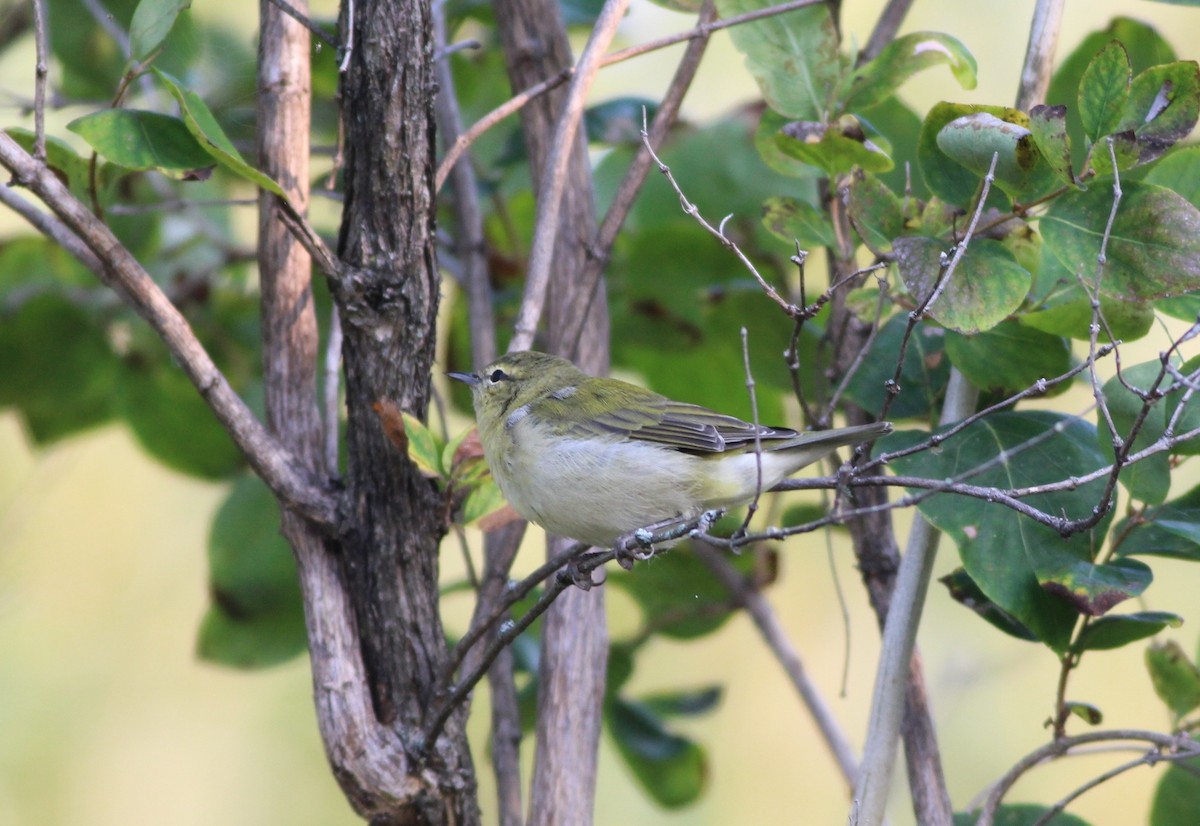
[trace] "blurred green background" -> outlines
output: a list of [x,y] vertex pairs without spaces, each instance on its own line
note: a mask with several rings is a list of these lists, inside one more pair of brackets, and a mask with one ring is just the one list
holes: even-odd
[[[356,824],[327,769],[312,712],[307,664],[303,659],[262,673],[238,673],[199,662],[194,656],[196,626],[206,606],[205,540],[211,517],[227,488],[174,474],[144,457],[124,428],[112,425],[34,452],[14,415],[0,412],[0,825],[135,824]],[[711,760],[711,787],[697,806],[666,813],[645,799],[608,743],[604,743],[595,822],[641,824],[842,823],[848,809],[841,782],[792,690],[748,621],[739,616],[715,635],[693,645],[657,641],[633,677],[633,693],[724,682],[727,693],[716,713],[679,724],[707,747]],[[1046,649],[1002,637],[934,588],[919,637],[952,798],[961,809],[1022,755],[1045,742],[1058,665]],[[855,744],[862,741],[879,639],[844,541],[814,535],[791,542],[782,553],[782,582],[769,593],[810,672]],[[1005,104],[1013,99],[1033,1],[917,3],[904,30],[935,29],[958,36],[979,60],[980,88],[964,94],[946,73],[925,74],[903,94],[919,112],[941,99]],[[1137,646],[1089,657],[1072,679],[1071,697],[1101,706],[1107,727],[1167,728],[1169,721],[1155,700]],[[1117,14],[1134,14],[1153,22],[1186,60],[1195,58],[1200,11],[1155,3],[1105,2],[1069,3],[1060,54]],[[725,35],[717,35],[685,107],[688,118],[713,119],[757,94]],[[1095,824],[1127,824],[1143,818],[1158,771],[1137,770],[1086,795],[1071,809]],[[1033,773],[1009,799],[1051,802],[1121,759],[1109,754],[1071,760]],[[593,97],[598,100],[617,93],[660,94],[672,71],[678,48],[604,70]],[[1185,564],[1162,560],[1145,601],[1149,607],[1189,614],[1196,604],[1197,576]],[[620,36],[625,45],[689,27],[691,18],[636,1]],[[486,755],[486,689],[479,690],[472,722],[485,816],[492,794]],[[864,43],[881,2],[848,2],[847,30]],[[612,588],[607,593],[614,636],[632,626],[627,598]],[[470,603],[460,596],[447,599],[448,629],[462,631]],[[213,2],[197,5],[196,14],[244,17],[244,6]],[[32,77],[32,51],[25,62],[0,60],[5,77]],[[1053,399],[1055,408],[1078,413],[1088,406],[1087,393]],[[447,546],[442,574],[448,582],[462,576],[458,553]],[[1197,629],[1187,626],[1164,634],[1195,652]],[[542,553],[536,537],[522,550],[520,565],[531,569]],[[1130,363],[1153,357],[1161,342],[1152,334]],[[7,212],[0,212],[0,237],[24,231]],[[830,558],[849,604],[843,620]],[[955,566],[949,544],[941,555],[938,576]],[[901,794],[893,823],[912,822]]]

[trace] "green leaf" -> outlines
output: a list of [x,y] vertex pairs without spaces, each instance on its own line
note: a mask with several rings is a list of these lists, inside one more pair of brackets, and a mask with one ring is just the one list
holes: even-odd
[[446,480],[450,472],[442,465],[443,446],[440,441],[427,426],[416,417],[406,411],[402,411],[405,433],[408,439],[407,456],[414,463],[423,475],[429,478]]
[[788,197],[777,196],[768,199],[763,205],[763,224],[771,233],[794,249],[794,245],[798,243],[802,249],[808,250],[825,246],[833,246],[836,242],[832,226],[827,216],[817,210],[807,202]]
[[[888,414],[893,419],[921,418],[934,420],[949,377],[950,365],[944,353],[944,331],[932,325],[920,324],[912,332],[906,349],[899,381],[899,393]],[[880,410],[887,395],[887,383],[891,381],[907,324],[907,315],[896,315],[887,321],[876,337],[859,370],[848,383],[845,394],[848,399],[864,409],[872,412]]]
[[[815,179],[821,174],[819,169],[784,152],[777,143],[776,136],[783,127],[791,122],[790,119],[776,112],[768,107],[764,107],[758,122],[753,139],[754,145],[763,162],[773,171],[789,177]],[[815,198],[815,187],[812,196]]]
[[79,135],[98,153],[119,166],[135,171],[156,170],[170,177],[183,180],[206,176],[204,171],[215,166],[213,158],[193,137],[182,120],[153,112],[124,109],[108,109],[79,118],[69,123],[67,128]]
[[488,477],[477,484],[468,495],[462,507],[462,521],[463,525],[469,525],[501,509],[507,502],[501,490],[492,478]]
[[1006,634],[1025,641],[1037,641],[1037,636],[1014,617],[988,598],[965,570],[961,567],[938,580],[947,587],[953,599],[973,611],[983,619]]
[[113,386],[119,363],[109,347],[103,327],[87,313],[64,297],[49,292],[29,298],[13,315],[0,310],[0,407],[17,406],[32,439],[39,444],[47,444],[110,419],[113,414]]
[[852,225],[869,249],[877,255],[891,251],[893,239],[897,238],[904,230],[904,217],[900,200],[889,187],[869,172],[857,168],[852,175],[848,190],[847,214]]
[[[1084,341],[1090,340],[1090,328],[1093,318],[1091,303],[1079,288],[1071,292],[1079,297],[1075,300],[1068,300],[1039,311],[1021,314],[1018,320],[1022,324],[1044,332]],[[1127,301],[1101,296],[1101,312],[1108,328],[1102,326],[1098,338],[1099,343],[1109,342],[1108,329],[1118,341],[1129,342],[1144,337],[1151,328],[1155,319],[1154,308],[1142,302]]]
[[1089,703],[1078,701],[1065,701],[1064,706],[1070,714],[1083,720],[1093,726],[1100,725],[1103,721],[1103,712],[1096,706]]
[[[987,153],[982,172],[969,169],[941,149],[939,137],[943,128],[957,119],[978,114],[989,114],[1002,121],[1012,118],[1022,119],[1024,115],[1016,110],[1003,107],[961,104],[942,102],[932,107],[925,117],[918,141],[917,156],[922,175],[931,192],[949,204],[964,210],[971,204],[980,189],[982,178],[991,162],[991,152]],[[1008,201],[1002,188],[993,186],[986,206],[1007,210]]]
[[1171,613],[1158,611],[1145,611],[1130,614],[1105,616],[1087,624],[1071,649],[1075,653],[1091,650],[1111,650],[1148,637],[1152,636],[1167,627],[1178,628],[1183,624],[1183,618]]
[[216,480],[227,478],[244,468],[244,458],[195,387],[179,367],[165,359],[139,360],[128,360],[117,380],[117,407],[139,443],[154,458],[177,471],[202,478]]
[[[1074,815],[1067,813],[1052,813],[1051,808],[1036,804],[1006,804],[999,807],[993,822],[995,826],[1037,826],[1044,823],[1050,826],[1091,826],[1088,822]],[[978,817],[978,812],[954,813],[954,826],[974,826]],[[1046,820],[1046,815],[1054,815]]]
[[[1018,264],[1013,253],[997,240],[977,237],[972,241],[940,294],[928,309],[933,318],[946,327],[968,334],[990,329],[1003,321],[1018,309],[1028,293],[1032,278],[1028,270]],[[894,247],[898,270],[910,293],[918,301],[923,301],[932,294],[952,255],[943,242],[936,239],[912,236],[895,239]]]
[[1160,506],[1148,508],[1138,518],[1121,520],[1115,535],[1124,537],[1116,550],[1119,555],[1152,555],[1200,562],[1200,487],[1196,487],[1179,497]]
[[874,59],[856,69],[851,77],[843,105],[846,110],[853,111],[877,105],[890,96],[911,77],[918,72],[937,65],[947,65],[962,88],[969,90],[976,87],[976,63],[974,58],[960,41],[946,34],[934,32],[914,32],[895,39],[886,45]]
[[[1001,505],[970,497],[937,494],[920,502],[921,513],[955,540],[965,569],[986,596],[1058,653],[1066,649],[1077,612],[1072,605],[1047,591],[1042,582],[1056,583],[1064,557],[1088,564],[1105,531],[1107,519],[1092,529],[1064,539],[1056,532]],[[1082,419],[1041,411],[996,414],[974,424],[944,443],[939,449],[892,460],[899,474],[950,480],[970,471],[970,484],[1003,489],[1045,484],[1084,475],[1108,464],[1095,445],[1095,429]],[[1090,515],[1104,488],[1103,479],[1070,489],[1029,496],[1021,501],[1050,514],[1078,519]],[[880,449],[891,450],[924,440],[925,434],[908,432],[886,437]]]
[[1079,115],[1086,135],[1093,144],[1104,136],[1116,131],[1128,99],[1133,73],[1128,53],[1120,42],[1112,41],[1103,47],[1089,63],[1080,80],[1078,92]]
[[921,174],[915,174],[912,162],[916,161],[919,141],[923,120],[910,108],[895,97],[890,97],[878,105],[855,113],[866,128],[886,138],[892,148],[891,155],[894,165],[892,170],[878,175],[894,192],[908,192],[913,199],[926,202],[930,196]]
[[1072,164],[1071,149],[1066,126],[1066,107],[1061,105],[1055,106],[1039,105],[1030,110],[1029,128],[1035,144],[1042,157],[1057,177],[1059,181],[1073,186],[1077,186]]
[[[1143,301],[1183,294],[1200,288],[1200,211],[1177,194],[1165,188],[1135,181],[1122,183],[1123,194],[1108,242],[1100,289],[1103,294],[1124,300]],[[1113,195],[1110,183],[1101,181],[1090,185],[1087,191],[1068,192],[1054,202],[1040,222],[1040,228],[1047,246],[1069,272],[1081,272],[1087,283],[1093,283],[1105,228],[1112,207]]]
[[1152,644],[1146,651],[1145,660],[1156,694],[1168,706],[1176,721],[1200,706],[1200,670],[1187,656],[1178,644],[1172,640]]
[[1015,321],[1005,321],[991,329],[972,336],[964,336],[950,331],[946,333],[945,348],[950,361],[973,385],[982,390],[996,390],[1009,393],[1025,390],[1041,379],[1051,379],[1068,371],[1071,366],[1071,351],[1069,345],[1061,336],[1051,335],[1022,325]]
[[949,158],[981,177],[986,175],[995,156],[995,184],[1014,199],[1034,200],[1054,190],[1059,185],[1054,171],[1042,156],[1029,125],[1029,118],[1023,113],[1008,111],[998,115],[988,111],[978,111],[956,118],[941,128],[936,136],[937,147]]
[[[1159,382],[1163,367],[1157,360],[1124,368],[1121,376],[1109,379],[1101,389],[1118,434],[1109,433],[1106,428],[1096,431],[1101,449],[1114,459],[1113,435],[1125,439],[1144,406],[1142,400],[1129,386],[1147,393],[1157,389],[1163,389],[1169,385],[1169,376]],[[1122,469],[1119,480],[1134,498],[1150,504],[1162,504],[1168,493],[1171,479],[1170,456],[1164,451]],[[1140,430],[1133,443],[1132,452],[1136,452],[1149,446],[1158,440],[1165,430],[1166,421],[1164,405],[1156,404],[1147,412]]]
[[287,661],[306,650],[303,609],[293,555],[279,531],[280,510],[272,494],[257,477],[246,475],[235,482],[213,520],[208,543],[209,576],[212,601],[201,624],[198,643],[200,658],[238,668],[260,668]]
[[202,99],[192,91],[184,89],[176,80],[157,68],[151,69],[178,103],[186,128],[205,151],[209,154],[224,168],[281,198],[285,198],[284,192],[277,183],[261,172],[249,165],[241,156]]
[[[73,195],[86,203],[90,200],[90,160],[80,156],[70,144],[52,135],[46,135],[46,164],[60,179],[66,182]],[[16,127],[3,130],[27,152],[31,152],[36,138],[32,131]],[[107,164],[97,163],[96,178],[101,189],[111,180],[113,169]]]
[[[1144,179],[1146,183],[1158,185],[1173,190],[1195,207],[1200,208],[1200,146],[1191,145],[1175,148],[1152,166]],[[1196,319],[1193,312],[1192,320]]]
[[1139,163],[1146,163],[1159,157],[1175,143],[1188,136],[1200,116],[1200,65],[1193,61],[1180,61],[1152,67],[1134,77],[1126,104],[1116,131],[1132,131],[1137,145]]
[[1067,127],[1072,149],[1073,165],[1075,169],[1082,169],[1089,146],[1081,120],[1078,93],[1083,75],[1099,51],[1115,40],[1122,44],[1127,53],[1134,72],[1140,72],[1149,67],[1174,60],[1175,55],[1170,45],[1148,24],[1126,17],[1116,17],[1106,28],[1092,32],[1061,62],[1052,79],[1046,98],[1047,103],[1068,105]]
[[1148,826],[1177,826],[1188,823],[1200,809],[1200,758],[1192,758],[1188,760],[1171,763],[1159,781],[1153,798],[1148,822]]
[[617,697],[606,703],[608,726],[620,753],[645,791],[660,805],[669,809],[679,808],[694,802],[705,789],[707,773],[707,758],[703,749],[688,738],[672,733],[666,729],[660,718],[645,706]]
[[169,34],[181,12],[191,6],[191,0],[140,0],[134,12],[129,30],[131,57],[138,61],[143,61],[160,46]]
[[627,592],[642,610],[644,625],[669,638],[681,640],[698,638],[710,634],[726,622],[734,610],[728,590],[682,543],[667,554],[656,557],[653,564],[639,567],[635,572],[611,575],[609,582]]
[[848,172],[857,166],[872,172],[885,172],[893,168],[893,161],[883,148],[865,133],[860,122],[853,115],[844,115],[832,124],[813,121],[797,121],[786,124],[776,136],[777,147],[787,155],[823,170],[831,176]]
[[1153,578],[1149,567],[1137,560],[1125,558],[1099,565],[1066,553],[1050,551],[1041,555],[1036,564],[1036,573],[1043,588],[1070,603],[1082,614],[1093,617],[1101,616],[1123,601],[1139,595],[1149,586]]
[[647,122],[652,121],[657,112],[658,102],[653,99],[629,96],[610,99],[587,108],[584,115],[584,124],[589,142],[611,145],[616,144],[628,144],[640,146],[640,134],[644,115]]
[[[758,83],[769,106],[776,111],[793,119],[815,121],[828,115],[831,99],[846,69],[846,61],[838,52],[838,35],[827,5],[818,4],[734,27],[729,31],[734,45],[745,57],[747,68]],[[722,19],[768,7],[771,0],[719,0],[717,6]]]
[[675,691],[650,695],[642,698],[639,702],[655,715],[660,717],[681,716],[690,717],[710,713],[719,703],[723,694],[723,687],[718,684],[700,689],[685,691]]

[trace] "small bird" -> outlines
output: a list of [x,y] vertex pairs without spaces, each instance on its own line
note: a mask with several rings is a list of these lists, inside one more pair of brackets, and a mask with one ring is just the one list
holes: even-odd
[[[476,373],[451,372],[447,375],[471,386],[480,440],[491,472],[511,505],[521,516],[554,534],[602,547],[611,547],[621,536],[676,517],[693,519],[705,511],[745,504],[786,477],[842,446],[873,440],[893,430],[887,422],[814,432],[760,426],[692,404],[677,401],[621,380],[590,376],[563,358],[532,351],[507,354]],[[761,479],[755,444],[760,446]]]

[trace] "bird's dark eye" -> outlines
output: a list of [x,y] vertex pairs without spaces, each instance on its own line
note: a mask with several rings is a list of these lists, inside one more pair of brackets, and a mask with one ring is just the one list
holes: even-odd
[[500,369],[496,369],[489,375],[489,380],[494,383],[510,379],[510,376]]

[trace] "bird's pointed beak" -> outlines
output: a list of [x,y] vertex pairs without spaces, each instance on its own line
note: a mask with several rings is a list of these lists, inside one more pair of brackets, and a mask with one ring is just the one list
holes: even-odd
[[479,377],[472,373],[454,372],[448,372],[447,376],[451,378],[464,383],[472,387],[476,386],[480,381]]

